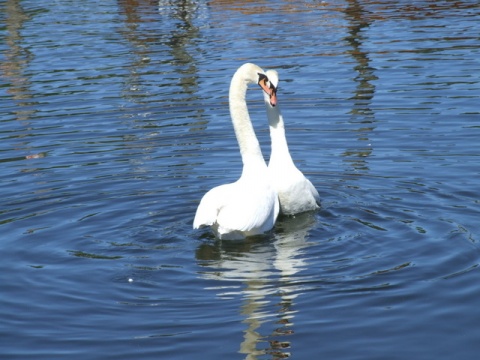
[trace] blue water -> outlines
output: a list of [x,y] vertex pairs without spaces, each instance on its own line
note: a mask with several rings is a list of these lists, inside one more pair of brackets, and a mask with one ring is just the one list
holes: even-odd
[[[74,1],[0,0],[0,196],[0,285],[0,358],[5,359],[250,359],[475,359],[479,353],[480,242],[480,66],[479,7],[476,1],[237,1],[154,1],[142,0]],[[228,113],[228,88],[232,74],[244,61],[280,71],[278,100],[285,118],[290,149],[297,166],[310,178],[323,198],[321,210],[279,220],[271,235],[240,241],[216,241],[209,229],[192,230],[192,221],[200,198],[212,187],[238,179],[242,164]],[[266,158],[269,154],[269,134],[261,92],[256,89],[248,93],[249,109]]]

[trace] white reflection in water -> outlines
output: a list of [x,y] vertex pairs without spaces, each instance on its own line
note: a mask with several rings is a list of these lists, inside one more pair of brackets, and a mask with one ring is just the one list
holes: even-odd
[[218,286],[208,287],[215,290],[220,299],[233,300],[240,296],[242,300],[239,304],[239,312],[244,318],[245,329],[239,352],[246,355],[246,359],[255,359],[259,356],[269,354],[276,358],[289,358],[291,344],[285,337],[294,333],[294,317],[297,312],[295,300],[302,292],[300,272],[308,266],[305,249],[309,246],[308,239],[309,232],[316,224],[315,213],[305,213],[293,217],[283,218],[278,222],[272,237],[268,238],[263,237],[251,238],[244,241],[218,241],[208,244],[202,244],[197,250],[197,261],[206,270],[200,274],[203,278],[223,282]]

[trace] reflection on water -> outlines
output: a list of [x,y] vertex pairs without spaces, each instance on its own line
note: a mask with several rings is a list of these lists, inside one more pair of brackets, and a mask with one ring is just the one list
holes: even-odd
[[7,0],[4,5],[6,30],[5,43],[6,47],[3,52],[4,58],[0,63],[0,77],[6,81],[7,85],[7,93],[10,94],[13,101],[11,105],[4,106],[2,110],[12,115],[14,119],[22,122],[22,131],[16,133],[14,136],[22,141],[15,144],[15,149],[20,151],[6,159],[0,159],[0,162],[14,161],[39,158],[46,156],[46,152],[38,153],[32,153],[28,140],[22,140],[32,135],[32,129],[28,121],[34,116],[36,111],[31,90],[31,79],[25,72],[33,58],[33,55],[26,47],[22,46],[23,39],[21,33],[25,23],[29,21],[30,17],[24,10],[19,0]]
[[140,101],[148,96],[148,92],[142,89],[148,88],[145,83],[142,77],[143,73],[142,70],[146,68],[150,61],[151,55],[149,46],[154,45],[157,40],[154,36],[149,36],[149,32],[141,27],[142,23],[155,22],[155,9],[149,0],[144,1],[130,0],[119,0],[118,2],[120,13],[125,16],[125,27],[118,30],[126,40],[132,45],[131,49],[134,56],[128,68],[129,75],[125,78],[124,95],[127,99],[133,102]]
[[309,245],[307,239],[308,233],[316,224],[315,213],[305,213],[294,217],[286,217],[278,222],[273,239],[260,237],[238,242],[227,241],[202,244],[196,251],[196,257],[199,265],[205,269],[199,274],[204,278],[222,282],[223,285],[212,286],[220,299],[243,297],[238,311],[244,318],[243,322],[246,326],[243,342],[239,346],[239,352],[246,355],[246,359],[255,359],[259,356],[269,354],[275,359],[289,358],[292,348],[288,336],[295,332],[294,318],[298,310],[294,301],[302,292],[301,277],[299,273],[309,265],[304,255]]
[[[202,105],[202,95],[198,88],[198,68],[196,59],[193,55],[195,51],[195,43],[199,35],[200,26],[197,22],[203,17],[203,5],[196,1],[188,0],[177,1],[161,0],[117,0],[124,24],[117,30],[130,46],[125,58],[129,61],[124,67],[129,73],[122,78],[123,83],[122,96],[127,102],[121,104],[121,110],[133,129],[126,139],[126,146],[141,148],[144,155],[142,160],[137,159],[135,165],[136,171],[144,171],[144,162],[152,159],[152,152],[163,146],[168,147],[161,156],[165,158],[160,169],[162,176],[172,178],[184,178],[192,166],[187,159],[196,156],[198,145],[194,142],[190,143],[188,132],[204,128],[207,121],[204,117],[204,109]],[[142,129],[140,135],[136,129]]]
[[33,58],[33,54],[22,45],[22,37],[21,32],[24,25],[31,17],[25,12],[19,0],[7,0],[4,6],[6,19],[6,33],[5,42],[6,48],[3,53],[5,59],[0,62],[0,71],[1,77],[7,81],[8,85],[7,92],[12,95],[14,102],[14,108],[7,107],[8,111],[14,114],[16,120],[25,121],[29,120],[34,114],[36,110],[32,107],[31,80],[24,72]]
[[357,84],[355,94],[351,99],[353,103],[350,122],[360,127],[354,130],[361,144],[355,149],[346,150],[343,154],[346,162],[349,162],[355,171],[363,171],[368,170],[366,158],[372,154],[372,148],[368,134],[374,129],[375,115],[371,107],[372,100],[375,92],[375,85],[371,82],[377,79],[374,73],[374,69],[370,66],[369,54],[363,48],[363,43],[365,40],[365,33],[370,25],[370,19],[364,15],[366,11],[360,1],[356,0],[348,0],[344,12],[349,23],[347,27],[348,31],[348,35],[344,39],[351,48],[348,52],[355,61],[354,71],[358,74],[354,79]]
[[22,40],[21,31],[25,22],[31,18],[25,12],[19,0],[7,0],[4,6],[6,19],[6,34],[5,43],[7,47],[3,54],[5,58],[0,65],[0,70],[3,78],[7,79],[9,83],[8,93],[12,94],[12,98],[16,100],[16,105],[21,108],[14,111],[18,120],[28,120],[33,111],[30,109],[22,109],[22,107],[28,107],[31,98],[30,85],[30,80],[28,76],[24,75],[24,70],[28,65],[32,58],[32,53],[22,46]]
[[[194,95],[198,88],[198,72],[195,59],[191,54],[195,39],[199,37],[199,27],[194,23],[199,15],[199,2],[189,0],[177,1],[162,1],[158,2],[149,0],[118,0],[121,13],[125,15],[125,28],[120,30],[122,34],[132,45],[132,49],[135,57],[129,70],[130,74],[128,80],[127,95],[132,101],[145,99],[151,94],[147,92],[143,94],[138,92],[146,85],[145,80],[151,74],[165,75],[167,81],[161,86],[181,85],[178,95],[185,94],[189,95],[188,99],[192,101],[198,100]],[[151,52],[158,52],[159,48],[163,50],[163,45],[169,52],[161,54],[159,63],[151,64],[151,57],[158,55]],[[163,24],[168,24],[168,27],[163,28]],[[171,29],[172,23],[176,28]],[[155,50],[150,49],[155,46]]]
[[[478,9],[478,4],[474,1],[454,1],[454,2],[446,0],[434,1],[422,1],[417,3],[407,2],[394,2],[387,0],[380,0],[372,3],[372,7],[367,16],[372,19],[378,20],[393,19],[398,18],[412,20],[419,20],[429,18],[449,16],[448,11],[455,10],[461,10]],[[475,15],[475,12],[465,12],[464,15]]]

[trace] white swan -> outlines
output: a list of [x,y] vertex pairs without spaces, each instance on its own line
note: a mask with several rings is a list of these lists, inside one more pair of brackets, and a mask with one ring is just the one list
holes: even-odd
[[265,102],[269,124],[271,141],[271,154],[268,167],[272,182],[278,194],[282,214],[291,215],[303,212],[317,209],[320,204],[320,197],[318,192],[312,184],[295,165],[291,157],[286,139],[284,122],[278,104],[270,102],[270,98],[275,95],[279,80],[277,71],[272,70],[268,70],[266,74],[270,82],[270,87],[273,93],[269,95],[264,94]]
[[269,179],[267,166],[265,162],[249,116],[245,98],[248,85],[252,83],[260,84],[268,98],[274,92],[267,85],[267,79],[262,69],[256,65],[248,63],[243,65],[237,70],[232,79],[229,92],[230,113],[242,157],[243,169],[241,176],[236,182],[219,186],[212,189],[204,195],[197,209],[193,224],[194,229],[204,226],[211,226],[217,237],[221,239],[233,240],[264,233],[273,228],[279,212],[279,203],[277,195]]

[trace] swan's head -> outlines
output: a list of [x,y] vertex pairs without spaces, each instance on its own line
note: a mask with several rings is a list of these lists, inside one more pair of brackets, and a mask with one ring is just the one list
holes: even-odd
[[274,88],[276,92],[276,90],[278,87],[279,79],[278,72],[274,70],[267,70],[266,73],[265,73],[268,78],[270,82],[270,86]]
[[230,90],[238,88],[242,82],[246,87],[250,83],[257,83],[261,87],[264,92],[264,95],[272,106],[276,106],[276,86],[273,86],[263,69],[256,65],[252,63],[246,63],[237,69],[235,74],[232,79],[231,86]]
[[[265,100],[269,102],[272,107],[275,107],[277,103],[277,98],[276,94],[277,90],[276,84],[278,84],[278,75],[276,71],[272,70],[268,70],[265,74],[259,74],[260,79],[258,83],[264,91]],[[270,77],[269,72],[273,77],[273,81]]]
[[268,70],[265,74],[260,76],[261,78],[259,84],[264,91],[264,95],[265,101],[269,103],[271,107],[275,107],[277,103],[277,95],[276,97],[277,89],[278,81],[279,81],[278,77],[278,73],[274,70]]

